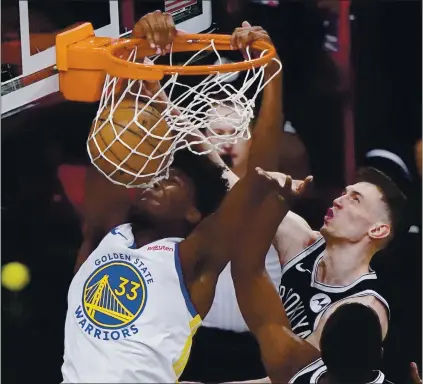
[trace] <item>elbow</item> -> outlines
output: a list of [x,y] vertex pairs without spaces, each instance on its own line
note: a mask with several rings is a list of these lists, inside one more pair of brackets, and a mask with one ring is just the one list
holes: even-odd
[[246,279],[256,279],[256,278],[260,279],[264,276],[267,276],[267,272],[265,266],[265,259],[255,262],[251,262],[250,258],[246,257],[245,261],[241,258],[233,258],[230,263],[231,267],[231,273],[234,283],[237,281],[243,282]]
[[[244,188],[248,189],[248,194],[250,201],[250,207],[256,207],[262,204],[265,199],[272,193],[279,189],[279,184],[273,180],[261,175],[257,172],[256,167],[251,166],[247,170],[245,177],[241,181],[246,184]],[[261,167],[263,170],[267,171],[268,169]]]
[[93,225],[86,223],[84,223],[82,229],[82,236],[83,240],[82,241],[81,250],[84,249],[87,258],[91,252],[96,248],[107,233],[103,226],[99,226]]
[[232,259],[230,265],[231,271],[231,275],[235,286],[239,284],[237,282],[242,281],[243,277],[242,262],[238,259],[240,258],[235,258],[233,261]]
[[78,271],[80,267],[94,250],[95,250],[104,236],[104,232],[98,228],[90,226],[85,223],[82,229],[83,240],[80,248],[78,252],[76,263],[74,269],[74,274]]
[[99,242],[105,234],[104,228],[100,227],[102,226],[97,226],[89,224],[85,222],[82,227],[82,231],[83,241],[85,244],[86,242],[93,243]]

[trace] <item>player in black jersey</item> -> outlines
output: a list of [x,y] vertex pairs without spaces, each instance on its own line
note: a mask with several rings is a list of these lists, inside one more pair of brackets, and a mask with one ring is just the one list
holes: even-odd
[[[315,243],[299,254],[293,250],[297,244],[285,241],[286,256],[284,272],[295,271],[297,280],[291,279],[291,287],[284,286],[285,292],[280,292],[284,299],[282,306],[278,295],[271,284],[265,270],[264,258],[265,252],[247,236],[240,238],[238,253],[232,258],[231,269],[239,305],[244,318],[260,345],[263,363],[272,382],[287,383],[303,367],[320,358],[319,351],[322,331],[337,321],[332,317],[343,304],[357,303],[368,306],[377,314],[381,334],[387,334],[387,310],[385,302],[372,285],[363,285],[374,281],[376,276],[369,269],[369,261],[376,251],[386,246],[398,227],[398,214],[406,199],[388,177],[374,169],[367,169],[359,175],[359,181],[354,185],[346,188],[346,193],[334,202],[334,206],[325,218],[325,223],[321,231],[324,237],[318,239]],[[287,177],[279,184],[284,186],[279,193],[285,205],[302,189],[291,188],[291,179]],[[281,211],[275,208],[274,213],[270,208],[273,203],[270,199],[262,203],[263,214],[271,221],[281,219]],[[357,340],[367,336],[368,329],[361,327],[356,332]],[[279,176],[262,172],[263,176],[272,181]],[[316,290],[308,301],[302,300],[312,289]],[[303,232],[311,237],[312,231],[303,224]],[[309,335],[299,328],[308,322]],[[346,328],[352,333],[351,322]],[[358,286],[362,288],[358,291],[351,291]],[[316,336],[310,343],[310,336]],[[338,348],[338,355],[344,353]],[[379,348],[382,340],[380,336]]]
[[312,362],[300,370],[289,382],[295,384],[308,384],[312,383],[325,384],[349,384],[390,383],[381,371],[377,370],[381,363],[382,349],[382,332],[378,316],[374,310],[367,306],[357,303],[349,303],[339,307],[328,320],[324,326],[320,342],[320,347],[322,358]]
[[[370,269],[370,261],[376,252],[386,247],[401,227],[401,219],[406,201],[405,196],[389,178],[381,172],[373,168],[365,168],[359,172],[356,184],[346,187],[343,195],[333,201],[333,206],[328,209],[320,234],[316,234],[301,217],[292,214],[282,221],[275,238],[275,245],[281,258],[283,269],[279,293],[294,333],[308,341],[317,348],[324,324],[339,304],[349,302],[360,302],[370,306],[378,313],[384,338],[388,330],[389,305],[379,292],[376,273]],[[282,185],[282,176],[271,173],[272,178],[277,178]],[[304,245],[313,241],[317,240],[310,246],[305,249]]]
[[[270,280],[259,263],[244,263],[245,256],[251,254],[242,252],[241,257],[232,260],[232,270],[236,292],[241,311],[247,324],[258,340],[261,349],[262,359],[268,373],[268,378],[243,382],[247,384],[281,383],[298,384],[391,384],[379,370],[382,354],[382,331],[378,314],[369,306],[359,303],[347,303],[338,306],[323,327],[320,343],[321,359],[319,355],[319,351],[306,341],[293,333],[290,329],[289,321]],[[416,366],[412,363],[411,378],[413,384],[422,384]]]

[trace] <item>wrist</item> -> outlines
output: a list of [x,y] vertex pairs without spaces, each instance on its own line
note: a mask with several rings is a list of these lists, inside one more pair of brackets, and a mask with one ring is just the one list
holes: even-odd
[[281,79],[282,75],[282,64],[279,57],[276,54],[275,58],[271,59],[269,63],[266,65],[264,73],[266,78],[269,78],[273,76],[278,72],[279,72],[276,77]]

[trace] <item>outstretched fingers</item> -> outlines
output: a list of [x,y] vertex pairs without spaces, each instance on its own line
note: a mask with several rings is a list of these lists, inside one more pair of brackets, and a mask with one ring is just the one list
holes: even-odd
[[313,181],[313,176],[307,176],[305,180],[298,186],[297,191],[299,195],[301,195],[305,193],[311,186]]
[[299,180],[295,180],[295,183],[290,175],[286,175],[274,172],[267,172],[257,166],[256,170],[257,174],[267,181],[279,196],[285,199],[291,199],[302,195],[312,186],[313,177],[309,176],[303,181],[299,184]]

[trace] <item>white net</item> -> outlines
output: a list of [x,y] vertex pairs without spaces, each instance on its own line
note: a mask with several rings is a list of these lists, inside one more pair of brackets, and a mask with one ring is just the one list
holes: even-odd
[[[102,174],[114,183],[130,187],[149,187],[154,183],[169,176],[169,169],[176,151],[186,149],[198,155],[206,155],[228,143],[250,139],[250,123],[254,116],[255,103],[258,95],[272,78],[265,81],[264,66],[246,71],[240,86],[236,88],[229,82],[234,73],[211,73],[192,87],[182,82],[187,77],[179,74],[170,75],[161,85],[138,80],[126,80],[107,75],[103,90],[99,108],[88,139],[87,147],[92,162]],[[210,48],[217,57],[217,61],[220,65],[225,62],[211,40],[210,46],[195,53],[184,65],[189,65]],[[232,132],[224,135],[212,128],[222,122],[232,125]],[[158,113],[153,122],[145,118],[152,106]],[[136,61],[138,53],[136,47],[129,56],[129,61]],[[124,105],[127,111],[123,119],[119,113]],[[172,51],[168,56],[171,66],[174,60]],[[127,86],[123,91],[118,89],[122,81]],[[154,56],[147,60],[155,61],[160,56]],[[128,99],[132,106],[128,115]],[[247,51],[248,60],[252,59]],[[224,109],[216,108],[223,105]],[[247,97],[247,90],[251,96]]]

